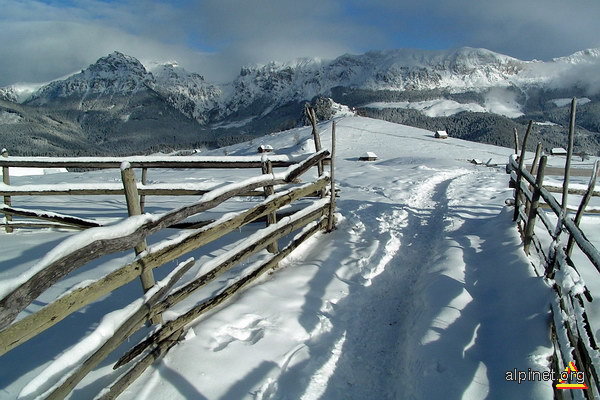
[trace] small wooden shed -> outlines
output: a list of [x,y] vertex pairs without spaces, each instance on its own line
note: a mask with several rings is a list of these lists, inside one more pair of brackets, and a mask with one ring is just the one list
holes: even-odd
[[556,147],[558,148],[552,148],[551,151],[551,155],[567,156],[567,152],[568,151],[561,147]]
[[374,161],[378,159],[378,157],[375,153],[371,152],[367,152],[360,157],[359,158],[360,161]]
[[434,137],[440,139],[444,139],[448,138],[448,135],[446,131],[444,130],[438,130],[440,131],[436,131]]
[[257,150],[259,154],[260,153],[266,153],[273,152],[273,147],[270,145],[260,145]]

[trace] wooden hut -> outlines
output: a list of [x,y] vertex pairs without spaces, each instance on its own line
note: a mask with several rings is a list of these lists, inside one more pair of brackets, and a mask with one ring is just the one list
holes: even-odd
[[378,157],[375,153],[371,152],[366,152],[360,157],[359,158],[360,161],[374,161],[378,159]]
[[257,150],[259,154],[260,153],[266,153],[273,152],[273,147],[270,145],[260,145]]

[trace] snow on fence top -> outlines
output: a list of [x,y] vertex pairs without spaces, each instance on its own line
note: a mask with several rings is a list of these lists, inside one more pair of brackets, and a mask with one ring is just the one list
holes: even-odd
[[[250,156],[142,156],[120,157],[34,157],[12,156],[0,158],[0,167],[17,167],[90,168],[119,168],[123,162],[128,162],[134,169],[143,167],[150,168],[260,168],[262,164],[262,158],[260,154]],[[287,167],[306,158],[306,154],[294,156],[288,155],[268,155],[274,167]]]

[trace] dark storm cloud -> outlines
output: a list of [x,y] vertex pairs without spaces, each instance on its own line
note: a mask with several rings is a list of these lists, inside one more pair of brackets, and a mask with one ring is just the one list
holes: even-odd
[[442,48],[464,46],[483,47],[524,59],[547,58],[570,54],[580,49],[600,46],[600,26],[595,19],[600,13],[600,2],[593,0],[556,1],[552,0],[504,1],[431,0],[411,1],[372,0],[368,2],[344,0],[261,0],[245,1],[223,0],[179,0],[168,2],[133,0],[115,2],[94,0],[0,1],[0,86],[20,81],[45,81],[76,71],[115,49],[147,61],[177,60],[188,69],[202,73],[211,79],[229,79],[245,64],[275,60],[284,61],[299,57],[316,57],[332,58],[345,52],[359,53],[371,49],[407,47]]

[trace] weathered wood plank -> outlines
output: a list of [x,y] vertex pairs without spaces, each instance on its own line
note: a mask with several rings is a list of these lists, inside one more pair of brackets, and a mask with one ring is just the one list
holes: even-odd
[[331,152],[330,175],[331,180],[330,185],[330,207],[328,217],[327,231],[330,232],[335,229],[335,215],[336,201],[335,178],[335,165],[336,143],[336,123],[334,120],[332,123],[332,139]]
[[562,199],[562,208],[566,209],[567,205],[568,195],[568,189],[570,178],[570,169],[574,143],[575,127],[576,101],[573,97],[571,104],[571,108],[569,129],[568,140],[567,153],[565,165],[563,184]]
[[[278,254],[274,256],[267,262],[257,269],[239,280],[215,296],[195,306],[191,309],[177,318],[166,323],[159,330],[126,353],[114,366],[115,369],[125,364],[142,353],[148,347],[155,345],[196,319],[203,314],[213,308],[219,305],[232,295],[249,284],[265,272],[272,268],[282,259],[301,243],[313,234],[326,226],[326,219],[321,219],[321,221],[287,246]],[[320,216],[318,212],[313,212],[295,223],[287,226],[290,233]],[[267,242],[262,242],[263,249]],[[325,211],[321,209],[320,214],[322,215]]]
[[[0,195],[9,196],[62,196],[91,195],[118,195],[123,196],[125,193],[123,187],[116,183],[113,187],[103,187],[99,188],[79,187],[75,184],[68,188],[57,188],[41,189],[31,185],[0,187]],[[190,196],[203,195],[210,192],[212,189],[193,189],[174,186],[167,188],[158,184],[154,185],[138,186],[138,193],[142,196]],[[258,197],[262,196],[263,192],[250,190],[246,192],[240,192],[237,196],[249,197],[251,196]]]
[[[315,110],[307,104],[305,110],[306,114],[311,124],[312,128],[312,133],[313,139],[315,146],[315,151],[318,152],[322,149],[321,143],[320,136],[317,129],[317,120]],[[317,164],[318,170],[318,174],[320,177],[323,173],[323,165],[322,161]]]
[[[513,221],[517,221],[519,211],[521,204],[521,186],[520,184],[522,179],[521,176],[521,172],[523,168],[526,151],[526,146],[529,135],[531,131],[533,121],[530,120],[525,134],[523,140],[521,151],[519,158],[518,167],[516,171],[517,175],[516,185],[515,190],[515,207],[513,217]],[[517,136],[517,131],[515,127],[515,134]],[[518,148],[518,144],[515,149],[516,151]],[[516,136],[515,135],[515,140],[518,140]]]
[[[137,216],[142,214],[142,211],[140,201],[140,197],[138,193],[135,174],[129,163],[125,162],[121,166],[121,176],[124,189],[128,212],[129,216]],[[140,281],[144,294],[156,284],[152,268],[151,269],[144,265],[140,275]],[[147,241],[144,239],[135,245],[135,254],[138,256],[147,249]],[[154,324],[162,323],[162,315],[157,315],[150,320]]]
[[[143,169],[142,167],[141,184],[146,186],[147,182],[148,168],[144,167]],[[144,213],[145,207],[146,196],[145,195],[140,193],[140,204],[141,212]]]
[[[564,226],[571,232],[577,245],[588,258],[595,268],[600,272],[600,253],[590,241],[586,238],[584,233],[578,228],[570,218],[566,217],[563,221]],[[562,209],[559,203],[545,187],[541,187],[540,192],[541,196],[555,214],[560,217],[562,213]],[[523,173],[523,177],[531,184],[535,185],[535,179],[526,169]],[[513,159],[510,162],[511,167],[515,168],[516,164]]]
[[132,315],[117,328],[112,336],[105,341],[103,345],[90,356],[74,370],[62,384],[56,388],[48,395],[47,400],[61,399],[65,398],[84,377],[130,336],[139,329],[148,318],[151,307],[165,295],[173,286],[195,263],[194,259],[190,258],[179,265],[171,276],[167,278],[167,282],[152,294],[150,298],[140,306],[136,312]]
[[[262,170],[262,174],[273,174],[273,169],[272,164],[268,159],[263,163]],[[275,224],[277,221],[276,211],[275,211],[267,215],[266,225],[267,227],[272,224]],[[275,193],[274,187],[270,185],[264,186],[264,194],[265,198],[267,198]],[[277,240],[267,247],[267,250],[272,253],[278,253],[278,245]]]
[[[10,180],[9,167],[4,166],[2,167],[3,183],[4,185],[9,186],[10,184]],[[5,228],[6,233],[12,233],[14,229],[8,225],[12,220],[12,215],[5,215],[5,219],[6,223]],[[3,199],[4,205],[11,207],[11,196],[4,194]],[[2,149],[0,158],[8,158],[8,152],[6,149]]]
[[157,344],[157,346],[116,382],[111,386],[109,390],[98,398],[100,400],[111,400],[115,399],[132,383],[156,360],[157,360],[181,340],[185,334],[183,330],[178,330]]
[[249,241],[241,248],[234,251],[233,250],[222,257],[222,262],[203,275],[189,282],[170,295],[158,304],[152,312],[162,312],[186,298],[192,293],[204,286],[241,261],[268,246],[268,244],[290,233],[291,226],[283,225],[267,237],[261,238],[257,240]]
[[16,216],[27,217],[42,220],[57,222],[64,225],[68,225],[82,229],[102,226],[103,225],[95,221],[68,215],[54,213],[50,213],[40,210],[32,210],[10,207],[4,205],[0,205],[0,213]]
[[[545,184],[544,186],[549,192],[556,193],[562,193],[562,186],[553,185]],[[585,195],[587,191],[587,189],[582,189],[574,188],[570,187],[568,190],[570,194]],[[592,195],[593,196],[600,196],[600,190],[593,190]],[[591,177],[591,172],[589,176]]]
[[[164,214],[159,218],[146,221],[134,231],[117,237],[111,234],[113,227],[105,227],[93,228],[107,233],[106,238],[93,241],[68,254],[62,256],[38,272],[30,279],[0,300],[0,328],[4,328],[28,305],[47,288],[72,271],[92,260],[104,255],[133,248],[147,236],[175,223],[179,222],[190,216],[210,209],[235,196],[239,193],[269,184],[284,181],[276,179],[271,176],[264,176],[257,178],[252,178],[244,182],[250,182],[243,185],[235,184],[229,186],[229,191],[226,186],[216,195],[212,193],[205,195],[207,198],[196,203]],[[103,237],[99,232],[95,231],[97,237]],[[295,166],[292,172],[296,172],[299,167]]]
[[[530,210],[525,228],[524,239],[524,249],[527,254],[529,254],[529,249],[531,242],[533,236],[536,218],[539,205],[540,195],[541,197],[540,190],[543,184],[544,174],[545,167],[547,162],[547,156],[542,156],[540,160],[539,166],[531,202]],[[522,170],[522,165],[521,164],[521,172],[527,172]]]
[[133,280],[139,276],[144,265],[153,268],[157,267],[230,232],[240,226],[262,216],[295,200],[324,186],[329,182],[329,178],[325,176],[315,182],[276,195],[272,198],[230,219],[204,227],[190,234],[185,241],[178,243],[153,251],[107,275],[103,278],[88,286],[78,289],[46,306],[34,314],[29,315],[0,331],[0,355],[5,353],[20,344],[57,323],[73,312]]
[[[166,157],[149,161],[143,157],[96,157],[64,158],[58,157],[54,158],[40,157],[19,157],[11,156],[0,160],[0,167],[26,167],[49,168],[73,168],[108,169],[118,169],[123,161],[127,161],[134,168],[153,168],[220,169],[260,168],[262,162],[260,156],[233,157],[234,161],[228,161],[227,157]],[[273,155],[272,159],[274,167],[288,167],[301,161],[301,158],[296,159],[280,155]]]
[[[593,171],[592,176],[589,181],[588,188],[585,194],[582,198],[581,202],[575,216],[574,223],[577,226],[579,226],[581,219],[588,204],[592,196],[596,182],[598,171],[600,165],[600,161],[596,161]],[[570,234],[566,248],[566,252],[567,258],[571,256],[574,243],[574,238]]]
[[15,228],[27,228],[31,229],[34,228],[38,229],[43,228],[59,229],[63,229],[81,231],[87,228],[84,228],[72,225],[65,225],[57,223],[48,222],[46,223],[41,222],[39,223],[35,222],[21,221],[11,221],[9,224],[10,227]]

